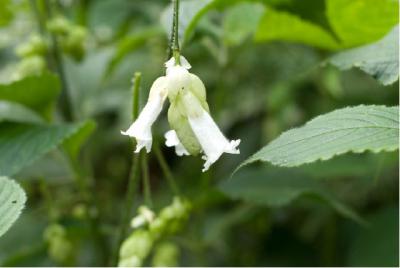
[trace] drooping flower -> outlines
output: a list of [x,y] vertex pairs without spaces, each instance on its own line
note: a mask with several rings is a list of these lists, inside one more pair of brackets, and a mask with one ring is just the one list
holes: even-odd
[[188,120],[193,132],[201,146],[202,150],[204,154],[202,158],[206,161],[204,165],[203,172],[209,169],[209,167],[224,153],[237,154],[241,153],[237,147],[240,143],[240,140],[235,140],[229,141],[222,133],[210,115],[201,105],[197,98],[190,92],[186,92],[183,97],[183,102],[187,112]]
[[141,149],[145,147],[148,154],[151,150],[152,142],[152,138],[151,127],[157,118],[161,111],[165,100],[167,96],[167,90],[165,86],[166,77],[159,77],[153,84],[150,90],[148,101],[135,122],[131,125],[127,131],[121,131],[121,134],[136,138],[137,142],[137,146],[135,152],[136,153],[140,152]]
[[224,153],[239,154],[238,146],[241,140],[229,141],[222,133],[210,115],[208,105],[206,99],[206,93],[204,85],[198,77],[188,71],[191,67],[185,58],[181,56],[179,65],[173,57],[165,63],[166,71],[166,76],[158,78],[153,84],[148,101],[138,118],[124,134],[136,138],[137,142],[137,147],[135,152],[139,152],[144,146],[149,153],[152,144],[151,127],[154,122],[161,111],[164,100],[168,95],[171,105],[168,112],[168,119],[172,129],[165,134],[167,147],[175,147],[176,154],[180,156],[185,155],[195,155],[202,152],[205,161],[203,172],[207,170]]

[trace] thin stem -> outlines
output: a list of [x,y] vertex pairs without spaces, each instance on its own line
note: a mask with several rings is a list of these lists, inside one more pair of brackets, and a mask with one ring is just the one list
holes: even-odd
[[[139,178],[140,164],[141,154],[134,154],[132,161],[131,168],[129,173],[128,184],[128,189],[125,198],[125,204],[118,234],[117,241],[115,248],[112,254],[111,261],[111,266],[117,266],[119,257],[119,250],[122,243],[126,235],[129,228],[129,223],[133,207],[134,197],[139,182]],[[133,121],[137,118],[139,111],[139,93],[141,77],[141,73],[138,72],[134,74],[133,84],[132,91],[133,100],[132,107],[132,113]],[[133,141],[133,148],[135,144]]]
[[[61,101],[60,105],[61,105],[64,117],[66,121],[73,121],[74,118],[72,106],[69,93],[69,89],[68,84],[65,73],[61,52],[58,42],[57,38],[54,34],[50,32],[49,35],[50,35],[51,45],[52,54],[55,66],[54,66],[60,78],[62,88],[60,101]],[[46,19],[50,19],[53,17],[52,10],[49,0],[44,0],[44,4],[46,15]]]
[[45,205],[47,210],[49,221],[53,223],[57,222],[58,218],[57,213],[57,209],[55,206],[54,200],[52,197],[52,195],[48,185],[44,178],[40,178],[39,183],[39,188],[44,200],[45,200]]
[[172,0],[173,4],[173,18],[171,34],[171,49],[173,57],[175,58],[176,64],[180,65],[180,57],[179,38],[179,0]]
[[45,24],[41,15],[39,9],[37,5],[36,0],[30,0],[30,2],[31,8],[37,22],[38,28],[41,35],[44,36],[45,34]]
[[132,163],[129,178],[128,186],[128,190],[126,194],[125,201],[125,205],[118,235],[118,238],[113,255],[112,262],[112,266],[117,266],[119,257],[119,249],[123,241],[126,236],[129,226],[129,222],[131,215],[133,207],[134,195],[136,191],[139,180],[138,181],[139,175],[139,170],[140,154],[136,154],[133,156]]
[[96,198],[92,191],[88,181],[85,173],[81,167],[76,159],[69,158],[70,163],[74,173],[76,182],[79,188],[79,190],[82,200],[88,207],[85,214],[85,218],[87,221],[95,241],[95,246],[96,246],[101,258],[101,265],[105,264],[107,261],[108,246],[107,245],[100,230],[99,214],[99,210],[97,206]]
[[155,147],[154,145],[154,151],[161,168],[164,175],[166,179],[169,186],[175,195],[180,195],[179,187],[178,186],[175,181],[174,177],[157,143]]
[[132,80],[133,85],[132,90],[132,120],[134,120],[138,117],[139,111],[139,97],[141,78],[141,73],[136,71]]
[[148,165],[147,156],[148,155],[144,154],[143,155],[141,159],[141,167],[143,179],[143,186],[144,194],[145,204],[151,208],[153,206],[151,194],[151,187],[150,182]]

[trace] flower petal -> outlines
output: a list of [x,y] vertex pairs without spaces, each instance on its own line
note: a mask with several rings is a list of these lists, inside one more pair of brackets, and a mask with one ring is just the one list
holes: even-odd
[[[190,69],[191,67],[190,63],[187,61],[185,57],[181,56],[180,57],[180,66],[184,67],[186,69]],[[176,66],[176,61],[174,57],[171,57],[166,63],[165,61],[165,66],[168,70],[168,68]]]
[[227,140],[218,127],[207,111],[202,108],[198,101],[195,101],[195,98],[191,98],[190,104],[195,112],[189,113],[188,114],[189,123],[193,131],[201,146],[204,153],[203,159],[206,160],[204,165],[203,172],[209,169],[212,164],[219,159],[219,157],[224,153],[237,154],[241,153],[237,147],[240,143],[240,140],[233,140],[231,141]]
[[167,132],[166,132],[164,136],[166,139],[166,143],[165,141],[166,146],[171,147],[175,146],[175,151],[178,156],[189,155],[190,155],[189,152],[188,152],[180,141],[177,135],[175,130],[171,130]]
[[148,101],[135,122],[131,125],[127,131],[121,131],[121,134],[136,138],[137,142],[135,153],[139,153],[141,149],[145,147],[147,152],[151,151],[152,142],[152,138],[151,127],[157,118],[160,113],[167,94],[165,87],[165,77],[159,77],[153,84],[150,93]]

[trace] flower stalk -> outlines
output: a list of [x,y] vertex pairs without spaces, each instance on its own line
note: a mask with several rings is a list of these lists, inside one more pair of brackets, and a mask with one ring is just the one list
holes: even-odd
[[179,37],[179,0],[172,0],[173,4],[173,20],[171,34],[171,47],[172,55],[175,59],[177,65],[181,64],[180,63],[180,56]]
[[[125,197],[124,208],[121,222],[116,245],[111,260],[112,261],[111,266],[116,266],[118,263],[118,253],[121,245],[125,237],[126,237],[129,226],[131,214],[133,207],[134,195],[136,191],[139,181],[138,181],[140,170],[141,154],[135,154],[132,159],[131,168],[129,173],[128,184],[128,189]],[[133,98],[132,107],[132,116],[134,121],[138,117],[139,111],[139,105],[141,74],[140,72],[135,72],[133,80],[133,87],[132,94]]]

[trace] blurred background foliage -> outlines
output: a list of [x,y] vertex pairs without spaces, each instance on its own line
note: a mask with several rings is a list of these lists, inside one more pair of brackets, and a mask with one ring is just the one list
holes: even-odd
[[[191,202],[190,217],[176,230],[151,247],[143,261],[145,265],[222,266],[399,266],[398,202],[398,152],[349,154],[325,161],[294,168],[277,168],[265,163],[251,164],[230,179],[231,172],[243,161],[285,130],[301,125],[316,116],[343,107],[363,104],[398,105],[398,81],[386,87],[359,69],[341,71],[325,62],[330,56],[342,50],[375,42],[385,36],[398,22],[398,0],[262,0],[256,1],[230,0],[181,0],[180,25],[182,52],[192,65],[192,69],[205,83],[212,115],[229,138],[241,138],[241,155],[225,155],[206,173],[201,173],[202,160],[197,157],[178,158],[170,148],[160,147],[180,191]],[[0,265],[5,266],[100,266],[111,265],[123,213],[132,155],[131,142],[119,133],[130,124],[132,79],[134,72],[141,72],[140,105],[144,104],[152,81],[164,74],[163,64],[167,60],[168,36],[171,27],[171,8],[166,0],[60,0],[56,1],[0,0],[0,176],[11,176],[20,183],[29,198],[18,222],[0,240]],[[165,173],[153,151],[147,156],[154,212],[172,203],[174,193],[168,186]],[[165,111],[153,128],[156,146],[164,144],[163,134],[168,128]],[[141,182],[134,197],[135,209],[129,212],[132,218],[143,201],[143,185]]]

